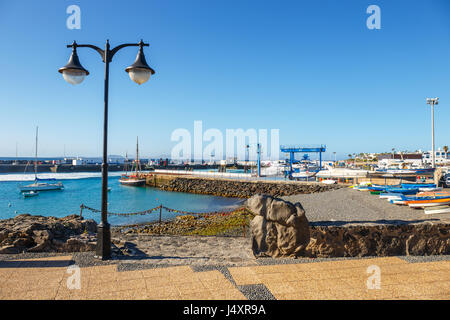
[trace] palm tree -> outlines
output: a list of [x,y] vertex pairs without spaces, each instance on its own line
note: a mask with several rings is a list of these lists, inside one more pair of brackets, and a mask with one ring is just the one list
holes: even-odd
[[443,149],[445,153],[445,159],[447,159],[448,148],[449,150],[448,146],[443,146]]

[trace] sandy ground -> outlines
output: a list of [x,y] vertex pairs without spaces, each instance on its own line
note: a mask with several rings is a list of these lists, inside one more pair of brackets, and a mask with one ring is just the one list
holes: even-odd
[[372,195],[369,193],[345,188],[336,190],[319,193],[309,194],[303,194],[281,197],[284,199],[293,202],[300,202],[305,209],[308,220],[314,224],[323,224],[344,225],[348,223],[372,223],[395,224],[400,223],[423,222],[427,221],[432,222],[444,221],[450,223],[450,214],[442,214],[430,215],[425,214],[423,209],[413,209],[406,206],[400,206],[389,203],[386,199],[381,199],[376,195]]

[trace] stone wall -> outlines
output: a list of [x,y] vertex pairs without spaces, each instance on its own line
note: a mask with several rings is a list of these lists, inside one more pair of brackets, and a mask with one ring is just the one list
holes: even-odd
[[0,253],[44,252],[70,252],[91,251],[95,249],[96,241],[96,229],[97,223],[93,220],[86,220],[76,215],[72,215],[62,218],[38,216],[27,214],[22,214],[13,218],[4,220],[0,220]]
[[418,223],[416,224],[386,225],[362,225],[344,226],[340,227],[336,226],[310,226],[310,242],[301,256],[314,257],[346,257],[379,256],[420,255],[439,255],[450,254],[450,224],[446,223]]
[[214,195],[228,197],[249,198],[256,194],[263,194],[277,197],[298,194],[313,193],[320,192],[343,187],[339,185],[328,185],[316,183],[283,182],[254,181],[250,181],[223,179],[219,179],[191,177],[167,176],[163,177],[147,178],[147,184],[161,189],[167,191]]

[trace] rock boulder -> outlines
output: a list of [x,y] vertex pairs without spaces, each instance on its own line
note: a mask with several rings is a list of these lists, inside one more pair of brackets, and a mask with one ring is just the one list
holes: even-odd
[[287,201],[269,196],[261,195],[256,195],[247,200],[246,206],[255,216],[250,225],[252,240],[252,247],[254,255],[258,257],[266,256],[277,257],[294,257],[302,255],[310,240],[309,224],[303,208],[300,203],[293,204]]
[[96,222],[92,220],[86,220],[76,215],[72,215],[62,218],[38,216],[27,214],[22,214],[13,218],[4,220],[0,220],[0,253],[44,252],[69,252],[90,251],[95,249],[96,243],[95,235],[96,231]]

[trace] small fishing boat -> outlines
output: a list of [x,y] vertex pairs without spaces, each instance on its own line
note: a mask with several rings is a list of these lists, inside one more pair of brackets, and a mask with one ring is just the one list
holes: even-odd
[[31,191],[27,192],[23,192],[24,199],[25,198],[34,197],[39,195],[39,192],[35,191]]
[[412,208],[417,208],[430,207],[444,205],[450,204],[450,197],[448,198],[439,198],[433,199],[419,200],[405,201],[405,204]]
[[427,214],[435,214],[450,213],[450,206],[446,206],[448,205],[444,206],[440,206],[430,207],[425,208],[424,213]]
[[436,192],[420,192],[416,194],[416,197],[446,197],[446,196],[450,197],[450,192],[448,191],[438,191]]
[[126,169],[126,173],[122,175],[118,182],[122,184],[122,185],[131,186],[144,186],[146,181],[146,179],[140,176],[141,172],[141,167],[139,157],[138,143],[138,139],[137,137],[136,152],[136,158],[133,163],[131,170],[132,172],[134,166],[134,174],[128,175],[127,170],[127,166],[125,167]]

